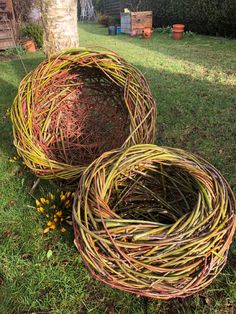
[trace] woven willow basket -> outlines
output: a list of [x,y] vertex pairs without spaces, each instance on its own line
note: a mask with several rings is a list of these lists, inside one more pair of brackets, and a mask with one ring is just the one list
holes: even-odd
[[93,276],[112,287],[144,296],[160,299],[166,299],[188,296],[199,291],[209,285],[225,265],[230,244],[235,231],[236,221],[234,196],[228,184],[221,174],[210,164],[201,158],[182,150],[152,145],[137,145],[126,149],[120,149],[105,153],[90,165],[81,178],[79,188],[76,195],[73,211],[73,219],[75,235],[75,243],[87,267]]
[[57,55],[53,55],[43,62],[23,79],[19,87],[18,93],[13,104],[11,114],[14,136],[14,142],[19,155],[23,158],[24,162],[36,175],[45,179],[59,179],[72,180],[77,178],[80,174],[90,163],[104,152],[119,147],[126,147],[139,143],[152,143],[155,134],[156,114],[156,105],[144,76],[126,61],[115,53],[110,51],[90,50],[82,49],[69,50]]

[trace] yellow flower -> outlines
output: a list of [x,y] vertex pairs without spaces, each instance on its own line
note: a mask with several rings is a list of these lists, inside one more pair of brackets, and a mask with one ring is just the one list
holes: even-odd
[[61,218],[60,221],[62,222],[64,219],[65,218]]
[[56,227],[55,223],[51,221],[50,220],[47,224],[47,226],[51,229],[55,229]]
[[70,200],[67,200],[65,203],[65,207],[68,208],[70,207]]
[[66,232],[66,230],[63,226],[60,230],[62,233]]
[[66,195],[61,194],[60,197],[61,201],[64,201],[66,197],[64,196]]
[[58,220],[58,218],[54,218],[54,222],[57,222]]
[[71,192],[66,192],[66,194],[65,194],[67,198],[69,198],[71,194]]
[[49,197],[52,201],[55,200],[55,195],[53,195],[53,194],[49,192],[48,195]]
[[44,233],[50,232],[49,231],[50,229],[48,227],[44,229],[43,232]]
[[45,209],[42,207],[38,207],[37,210],[39,213],[43,213]]
[[48,200],[44,198],[40,198],[40,202],[43,204],[49,204],[49,200]]
[[57,210],[56,215],[59,217],[63,216],[62,215],[62,210],[58,211]]
[[36,199],[36,206],[40,206],[42,204],[39,202],[40,201]]
[[56,209],[56,205],[55,204],[51,206],[51,208]]
[[53,223],[53,226],[52,224],[50,228],[54,230],[56,227],[55,223]]

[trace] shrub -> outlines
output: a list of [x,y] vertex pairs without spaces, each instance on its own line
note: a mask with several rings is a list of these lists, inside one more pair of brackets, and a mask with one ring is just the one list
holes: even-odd
[[159,27],[171,25],[175,23],[182,23],[186,25],[186,31],[190,30],[194,32],[205,34],[214,35],[229,36],[236,37],[236,1],[228,0],[180,0],[176,1],[170,0],[145,0],[141,2],[141,7],[138,9],[147,10],[153,10],[154,25]]
[[120,17],[118,16],[109,16],[109,20],[108,24],[111,26],[120,25]]
[[186,31],[185,33],[184,31],[184,36],[187,37],[193,37],[197,34],[191,31]]
[[158,33],[166,34],[170,34],[172,31],[172,30],[171,26],[166,26],[168,27],[158,27],[157,30]]
[[25,26],[25,27],[21,29],[21,33],[24,37],[31,38],[33,39],[37,47],[40,48],[43,46],[43,31],[42,27],[38,24],[34,23],[30,23]]
[[98,12],[96,16],[97,22],[97,23],[104,26],[108,26],[109,22],[109,17],[103,14],[99,13]]

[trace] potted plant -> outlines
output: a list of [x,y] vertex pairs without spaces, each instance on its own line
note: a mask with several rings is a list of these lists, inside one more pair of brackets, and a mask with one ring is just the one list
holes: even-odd
[[173,39],[178,40],[182,39],[183,37],[184,30],[185,26],[184,24],[173,24],[172,29],[172,35]]
[[39,48],[41,48],[43,44],[43,31],[42,27],[38,24],[34,23],[29,23],[23,28],[21,30],[22,44],[25,49],[29,51],[34,52],[36,51],[36,47]]
[[34,39],[26,38],[24,39],[22,39],[21,43],[22,45],[25,49],[26,50],[30,52],[36,52],[36,49],[35,44],[33,40]]

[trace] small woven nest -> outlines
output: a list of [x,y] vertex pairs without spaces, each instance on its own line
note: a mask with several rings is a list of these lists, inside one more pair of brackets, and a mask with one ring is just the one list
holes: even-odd
[[66,51],[58,55],[53,55],[43,62],[23,79],[13,104],[11,115],[13,124],[14,140],[18,153],[23,159],[26,165],[38,176],[48,179],[62,178],[70,180],[77,177],[90,163],[104,152],[122,146],[126,147],[136,143],[152,143],[154,138],[156,117],[156,106],[147,83],[142,74],[114,52],[108,51],[77,49]]
[[116,150],[104,154],[90,165],[81,178],[80,185],[74,203],[73,216],[75,236],[75,243],[87,267],[94,276],[101,281],[113,287],[139,295],[160,299],[167,299],[187,296],[197,292],[209,285],[225,265],[229,248],[236,226],[235,201],[232,191],[222,175],[211,165],[201,158],[179,149],[160,147],[153,145],[137,145],[124,150]]

